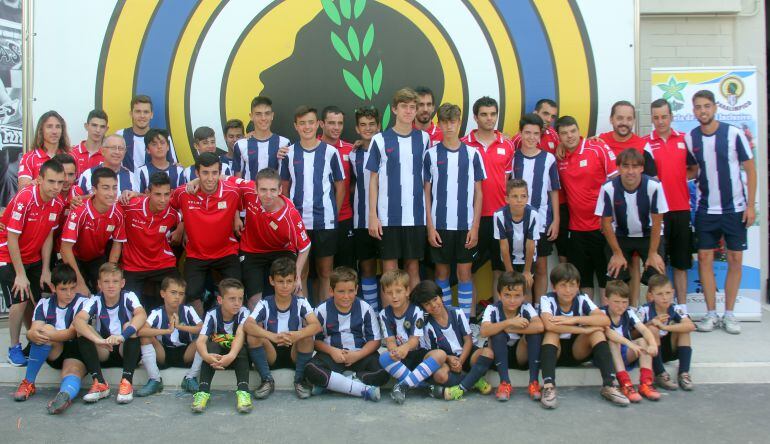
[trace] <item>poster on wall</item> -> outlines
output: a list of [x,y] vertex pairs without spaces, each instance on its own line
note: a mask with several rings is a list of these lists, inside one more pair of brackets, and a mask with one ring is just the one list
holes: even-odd
[[[692,96],[699,90],[709,90],[715,94],[717,109],[716,119],[735,126],[742,130],[748,140],[755,155],[758,149],[765,149],[757,138],[758,130],[757,72],[755,67],[715,67],[711,68],[652,68],[651,100],[663,98],[669,101],[674,115],[672,125],[677,131],[688,132],[699,125],[692,108]],[[760,224],[765,224],[765,217],[757,199],[755,224],[748,229],[748,247],[743,256],[742,278],[735,307],[735,313],[741,320],[761,320],[761,257]],[[699,281],[697,257],[693,267],[688,273],[688,309],[695,318],[703,316],[706,311],[705,301]],[[727,271],[726,252],[723,245],[715,253],[714,269],[717,285],[717,310],[721,313],[724,309],[724,282]],[[696,193],[696,187],[691,185],[691,193]],[[692,202],[698,197],[693,195]]]
[[[17,180],[18,166],[22,153],[22,110],[21,105],[22,93],[22,57],[21,44],[22,40],[21,25],[21,0],[2,0],[0,4],[0,208],[4,208],[17,190]],[[0,314],[5,315],[8,310],[4,298],[0,297]]]

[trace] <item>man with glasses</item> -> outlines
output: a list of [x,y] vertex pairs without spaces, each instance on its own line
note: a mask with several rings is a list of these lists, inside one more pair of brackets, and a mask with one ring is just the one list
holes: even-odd
[[91,177],[95,170],[100,167],[105,167],[115,172],[118,179],[118,189],[121,199],[131,191],[139,192],[139,186],[133,173],[123,166],[123,160],[126,154],[126,144],[124,138],[116,134],[105,137],[101,150],[104,160],[102,164],[98,166],[85,171],[81,176],[79,183],[80,188],[85,192],[90,194],[92,192]]

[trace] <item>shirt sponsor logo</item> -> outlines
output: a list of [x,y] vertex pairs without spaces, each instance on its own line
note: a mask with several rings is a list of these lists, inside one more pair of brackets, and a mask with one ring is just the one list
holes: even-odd
[[109,232],[113,232],[115,230],[115,226],[113,225],[109,225],[106,227],[106,231]]
[[49,213],[49,221],[54,221],[58,218],[57,217],[56,213]]
[[678,142],[677,144],[677,148],[680,149],[686,149],[686,146],[684,142]]
[[168,227],[164,225],[161,225],[159,228],[159,233],[165,233],[167,231]]
[[506,150],[503,148],[497,148],[497,154],[500,155],[504,155],[506,154]]
[[273,230],[277,230],[278,229],[278,225],[273,221],[271,221],[269,225]]
[[579,167],[586,167],[588,163],[589,162],[585,159],[579,162]]
[[342,156],[344,161],[347,162],[349,161],[349,155],[346,154]]
[[226,209],[227,207],[227,202],[225,201],[221,201],[219,202],[218,203],[218,209]]

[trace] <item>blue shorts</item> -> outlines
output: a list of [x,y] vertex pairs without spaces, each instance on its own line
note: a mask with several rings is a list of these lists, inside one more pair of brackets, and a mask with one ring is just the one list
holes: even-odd
[[743,212],[718,215],[719,214],[709,214],[698,212],[695,218],[695,225],[697,240],[697,249],[717,249],[720,239],[724,236],[726,249],[732,251],[743,251],[747,249],[747,229],[745,225],[742,221],[743,216]]
[[637,356],[637,358],[634,362],[630,363],[629,364],[627,356],[628,346],[621,344],[621,349],[620,349],[623,361],[626,371],[630,371],[637,367],[639,360]]

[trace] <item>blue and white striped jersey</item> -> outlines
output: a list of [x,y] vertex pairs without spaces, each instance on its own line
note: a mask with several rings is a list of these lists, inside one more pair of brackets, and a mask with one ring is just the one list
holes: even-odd
[[685,136],[687,148],[699,166],[698,183],[700,194],[698,201],[698,211],[710,214],[728,214],[745,211],[747,205],[743,182],[741,176],[741,163],[753,159],[753,154],[749,143],[742,131],[738,127],[719,121],[719,126],[715,133],[708,135],[704,134],[698,125]]
[[610,327],[619,334],[628,339],[632,339],[631,334],[641,322],[635,311],[630,307],[626,309],[621,316],[617,324],[612,319],[610,315],[608,305],[600,308],[606,314],[607,314],[610,320]]
[[50,297],[40,299],[35,308],[33,316],[33,321],[40,321],[52,326],[57,330],[65,330],[69,328],[75,315],[81,310],[82,306],[89,298],[81,294],[76,294],[72,300],[63,307],[59,305],[57,296],[54,292]]
[[[569,311],[563,311],[558,302],[558,298],[556,292],[550,292],[540,297],[539,314],[548,313],[554,316],[564,316],[568,317],[577,316],[589,316],[592,312],[598,308],[588,295],[583,293],[579,293],[573,298]],[[562,333],[559,338],[570,338],[572,333]]]
[[238,313],[229,321],[224,321],[222,314],[221,306],[218,306],[206,313],[200,335],[210,336],[216,334],[230,334],[234,335],[249,315],[250,313],[246,307],[241,307]]
[[135,293],[126,291],[122,291],[116,304],[112,306],[107,306],[104,297],[103,293],[100,292],[83,303],[81,311],[89,313],[89,322],[93,323],[96,331],[104,338],[114,335],[119,335],[122,333],[124,324],[131,321],[133,317],[135,309],[143,307]]
[[453,356],[459,356],[462,352],[465,336],[469,336],[471,332],[467,318],[461,309],[447,306],[446,309],[448,313],[448,325],[441,325],[432,316],[428,316],[425,325],[424,335],[421,339],[421,348],[429,350],[440,349]]
[[355,186],[353,196],[353,223],[354,229],[364,229],[368,228],[369,212],[369,185],[371,173],[366,167],[366,163],[369,157],[369,151],[360,147],[352,150],[349,156],[351,164],[351,170],[354,177]]
[[474,215],[474,207],[475,183],[487,179],[482,158],[476,149],[462,143],[458,149],[454,150],[449,149],[441,142],[425,151],[423,163],[423,173],[424,181],[431,184],[432,202],[430,211],[435,228],[439,230],[469,230],[472,226]]
[[372,137],[366,169],[378,173],[378,192],[377,213],[382,226],[422,226],[426,225],[423,180],[423,155],[430,145],[429,134],[423,131],[414,129],[410,134],[402,136],[390,128]]
[[659,181],[643,174],[639,186],[636,190],[626,190],[622,183],[620,175],[611,179],[602,186],[594,214],[601,217],[613,217],[613,227],[617,237],[650,237],[652,225],[652,214],[662,214],[668,212],[668,207],[662,185]]
[[537,155],[530,157],[523,154],[520,149],[514,152],[512,172],[512,178],[522,179],[527,183],[529,195],[529,204],[538,211],[539,233],[545,233],[548,227],[553,222],[553,210],[549,193],[560,189],[560,184],[557,165],[555,156],[547,151],[541,150]]
[[344,173],[340,157],[336,148],[323,142],[319,143],[313,150],[306,150],[298,143],[290,146],[288,152],[281,165],[281,179],[291,181],[289,196],[302,217],[307,230],[332,229],[337,228],[337,214],[336,193],[333,182],[344,180]]
[[184,169],[181,167],[170,163],[168,168],[164,170],[157,168],[152,163],[148,163],[138,168],[135,172],[136,182],[138,185],[138,192],[143,193],[149,186],[149,180],[152,174],[159,172],[165,172],[169,177],[172,190],[186,182],[183,178]]
[[396,316],[392,307],[390,306],[382,310],[379,315],[382,326],[382,334],[384,338],[393,337],[399,346],[407,342],[410,338],[414,336],[422,338],[424,325],[424,314],[422,310],[415,305],[410,303],[405,312],[400,318]]
[[[137,181],[137,177],[129,170],[121,165],[120,171],[117,173],[118,183],[118,193],[128,190],[131,191],[139,191],[139,185]],[[92,192],[91,176],[97,168],[105,166],[103,164],[84,171],[81,175],[78,184],[83,191],[87,194]]]
[[353,351],[360,350],[368,341],[381,340],[382,336],[378,318],[371,306],[361,299],[355,300],[350,311],[346,313],[340,312],[335,305],[332,297],[317,307],[315,313],[322,327],[322,331],[316,335],[316,340],[323,341],[333,347]]
[[[523,217],[518,221],[514,220],[509,206],[506,205],[494,213],[494,238],[498,240],[507,239],[511,258],[500,258],[504,260],[509,260],[514,264],[525,264],[526,245],[526,241],[530,239],[538,241],[540,237],[538,212],[534,207],[527,205],[525,208]],[[536,258],[536,250],[533,254],[533,262]]]
[[[174,329],[174,331],[170,334],[156,336],[157,340],[167,347],[175,347],[186,346],[193,342],[194,338],[190,333]],[[148,316],[146,324],[155,329],[167,329],[169,325],[169,316],[163,305],[152,310]],[[192,326],[198,325],[202,322],[196,311],[189,305],[184,304],[179,306],[177,315],[181,325]]]
[[[689,317],[686,304],[675,304],[671,303],[666,311],[669,316],[669,319],[666,325],[681,323],[683,319]],[[658,314],[653,301],[640,307],[638,313],[638,317],[646,324],[652,321]],[[659,330],[659,336],[665,336],[670,332],[662,330]]]
[[271,137],[265,140],[261,140],[251,137],[238,140],[233,147],[233,155],[232,168],[234,173],[241,173],[241,177],[247,180],[254,180],[256,175],[261,169],[268,168],[279,169],[279,161],[277,157],[277,153],[281,147],[289,146],[290,142],[287,138],[272,133]]
[[266,297],[259,302],[251,313],[250,317],[254,319],[258,325],[268,331],[276,334],[291,331],[300,331],[303,327],[303,322],[309,314],[313,313],[313,309],[306,299],[292,295],[290,306],[282,312],[277,306],[274,295]]
[[[492,323],[492,324],[504,321],[507,319],[503,308],[502,302],[499,301],[489,305],[485,308],[482,318],[482,323]],[[525,302],[520,307],[516,317],[522,317],[530,321],[534,318],[539,316],[536,309],[529,303]],[[509,338],[508,343],[509,347],[513,344],[522,337],[517,333],[507,333]]]

